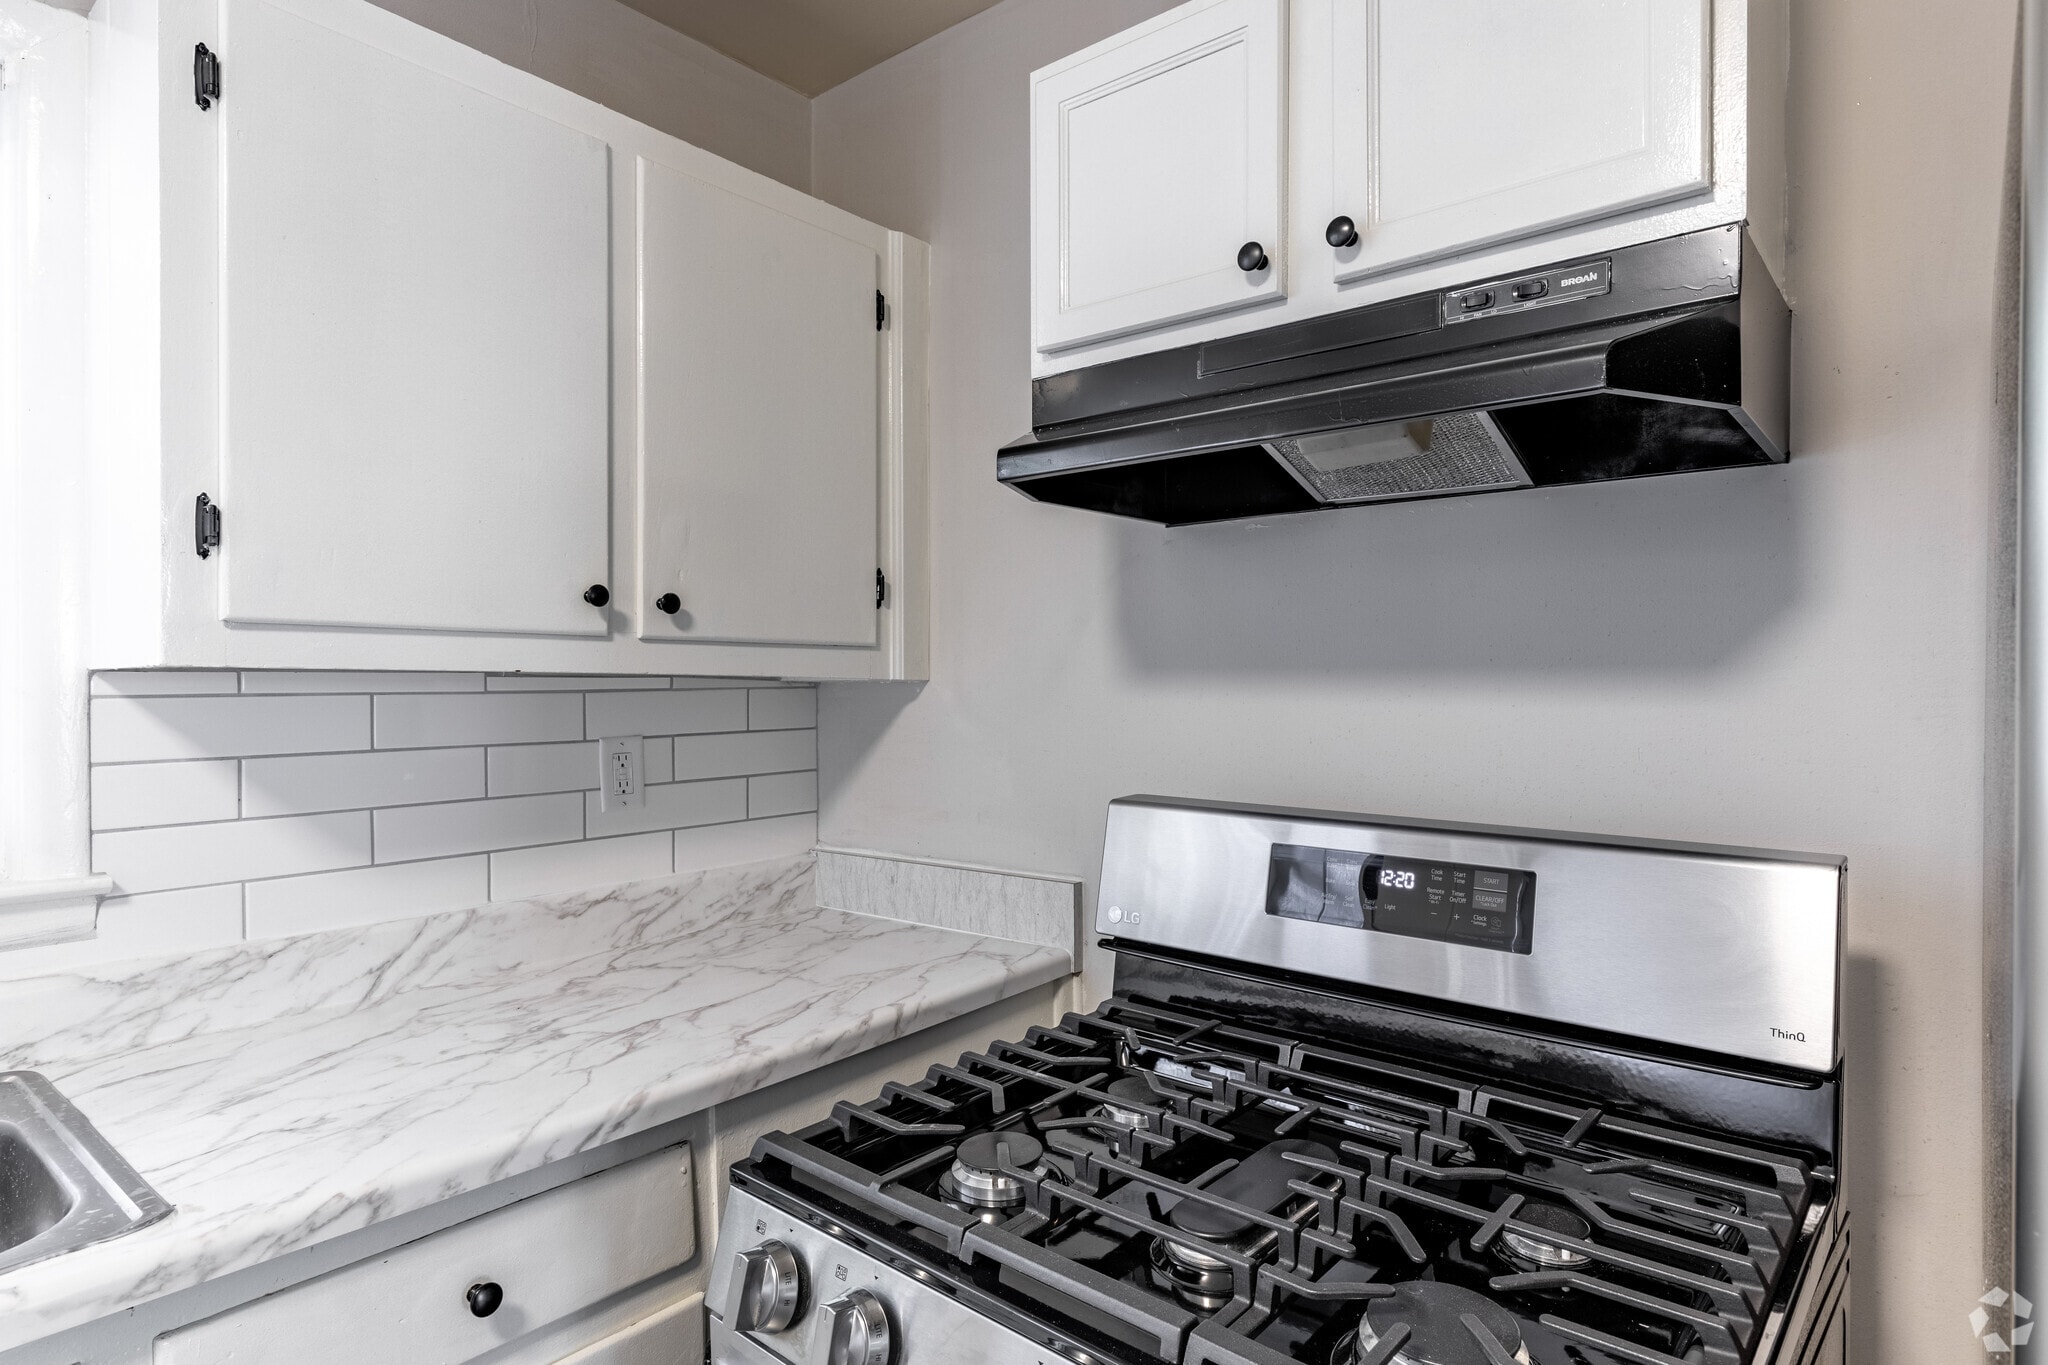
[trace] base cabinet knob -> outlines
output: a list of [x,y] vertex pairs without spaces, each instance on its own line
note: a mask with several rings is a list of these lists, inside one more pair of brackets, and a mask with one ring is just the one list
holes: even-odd
[[677,594],[671,592],[662,594],[656,598],[654,604],[657,610],[673,616],[681,610],[681,600]]
[[592,606],[602,608],[610,602],[610,594],[608,588],[601,584],[592,584],[583,594],[583,600]]
[[824,1306],[813,1330],[811,1355],[806,1365],[893,1365],[893,1337],[888,1315],[880,1299],[868,1290],[856,1289]]
[[777,1333],[785,1330],[800,1316],[803,1308],[803,1275],[801,1263],[785,1242],[770,1240],[755,1248],[739,1253],[733,1265],[728,1286],[724,1317],[728,1326],[736,1332]]
[[473,1284],[466,1290],[465,1297],[471,1313],[478,1318],[489,1317],[503,1304],[504,1292],[498,1282],[482,1281]]

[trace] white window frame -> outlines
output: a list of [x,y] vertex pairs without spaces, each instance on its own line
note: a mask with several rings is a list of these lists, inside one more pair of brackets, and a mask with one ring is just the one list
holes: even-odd
[[37,0],[0,0],[0,824],[0,948],[89,937],[110,879],[90,873],[88,675],[89,459],[89,25],[84,15]]

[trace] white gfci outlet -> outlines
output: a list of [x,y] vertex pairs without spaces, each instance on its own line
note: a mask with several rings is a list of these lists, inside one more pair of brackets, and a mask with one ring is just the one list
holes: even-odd
[[606,812],[641,806],[643,799],[643,742],[641,736],[606,737],[599,741],[600,772],[599,777],[600,809]]

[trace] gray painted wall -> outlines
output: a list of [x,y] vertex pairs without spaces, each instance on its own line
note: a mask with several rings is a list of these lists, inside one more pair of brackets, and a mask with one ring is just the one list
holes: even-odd
[[[2003,1266],[1983,1190],[1998,1191],[1996,1111],[2003,993],[1984,953],[2004,924],[2002,770],[2004,671],[2011,415],[2005,381],[2015,15],[2012,0],[1806,0],[1795,8],[1792,127],[1796,455],[1789,467],[1416,504],[1251,525],[1168,531],[1033,504],[995,484],[993,450],[1028,428],[1026,73],[1168,6],[1155,0],[1010,0],[820,97],[813,105],[814,191],[933,243],[933,682],[824,689],[821,837],[836,844],[1094,876],[1106,800],[1141,791],[1844,853],[1852,860],[1847,1035],[1853,1082],[1848,1182],[1857,1226],[1857,1362],[1908,1365],[1984,1358],[1964,1318]],[[1089,999],[1107,989],[1107,961],[1091,948]]]
[[643,122],[798,189],[809,189],[810,102],[801,94],[614,0],[374,0],[379,6]]

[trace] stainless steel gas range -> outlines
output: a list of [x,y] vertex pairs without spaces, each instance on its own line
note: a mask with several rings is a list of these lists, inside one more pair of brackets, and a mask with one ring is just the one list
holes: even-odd
[[1843,1365],[1847,1344],[1848,1224],[1839,1196],[1841,859],[1644,843],[1138,797],[1112,803],[1095,924],[1117,954],[1113,996],[1094,1010],[931,1070],[801,1132],[768,1134],[734,1170],[710,1288],[712,1359],[720,1365],[1107,1365]]

